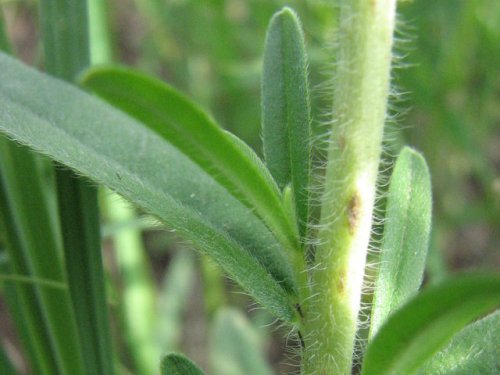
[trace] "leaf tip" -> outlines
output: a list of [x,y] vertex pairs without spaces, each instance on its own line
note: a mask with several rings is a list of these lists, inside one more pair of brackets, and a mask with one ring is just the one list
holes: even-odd
[[174,353],[169,353],[162,358],[160,366],[161,375],[204,375],[204,372],[196,365],[190,360],[182,354]]

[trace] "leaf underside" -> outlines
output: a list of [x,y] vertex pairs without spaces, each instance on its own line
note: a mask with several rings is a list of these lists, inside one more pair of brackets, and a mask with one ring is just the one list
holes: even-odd
[[311,137],[309,99],[307,73],[307,60],[304,43],[304,39],[299,21],[294,11],[289,8],[285,8],[273,17],[267,32],[264,56],[262,86],[262,120],[264,153],[267,165],[281,189],[290,184],[293,188],[296,211],[301,235],[305,235],[308,213],[309,195],[308,191],[310,176],[310,143]]
[[430,177],[425,161],[422,156],[412,149],[404,147],[398,158],[392,175],[388,193],[384,232],[381,249],[378,274],[375,288],[370,329],[370,337],[374,335],[390,314],[397,309],[412,296],[417,293],[422,281],[428,247],[431,219],[431,192]]
[[249,210],[195,164],[170,144],[136,122],[94,98],[62,82],[39,73],[8,57],[0,54],[0,97],[2,104],[0,115],[0,131],[5,133],[11,138],[49,156],[85,176],[116,191],[140,207],[160,218],[171,228],[178,231],[198,248],[212,256],[222,267],[232,277],[259,302],[285,321],[295,321],[296,316],[288,295],[293,295],[295,290],[294,280],[287,260],[279,244],[263,223]]
[[444,349],[434,355],[418,372],[419,375],[472,375],[495,374],[500,370],[500,310],[468,326],[458,333]]
[[466,325],[492,309],[500,305],[500,275],[476,275],[472,274],[454,278],[430,287],[412,299],[404,306],[392,315],[381,328],[368,346],[363,364],[362,375],[388,375],[413,374],[423,363],[440,349],[459,331]]
[[298,246],[297,237],[293,223],[287,217],[281,202],[280,193],[271,175],[255,153],[240,140],[225,131],[191,101],[166,84],[159,80],[125,68],[111,67],[102,67],[89,70],[82,79],[82,84],[110,103],[138,120],[179,149],[215,179],[246,206],[254,209],[256,214],[262,218],[281,242],[293,252]]
[[172,353],[165,356],[161,363],[161,375],[204,375],[204,372],[190,360],[183,355],[179,354]]

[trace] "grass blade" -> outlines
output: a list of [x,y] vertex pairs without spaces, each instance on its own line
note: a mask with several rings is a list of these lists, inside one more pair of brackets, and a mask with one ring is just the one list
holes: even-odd
[[388,319],[368,346],[362,369],[362,375],[398,375],[403,374],[412,375],[429,358],[448,342],[454,334],[461,330],[465,325],[492,309],[500,305],[500,275],[467,275],[452,279],[429,288],[414,298]]
[[[35,287],[29,285],[5,283],[5,295],[8,306],[15,323],[16,329],[28,357],[32,372],[42,375],[48,375],[57,374],[57,366],[51,350],[51,346],[45,344],[50,340],[46,324],[44,324],[42,307]],[[26,213],[16,211],[16,203],[10,191],[16,184],[17,177],[9,177],[11,172],[17,168],[4,157],[10,155],[12,149],[24,155],[22,159],[26,158],[29,162],[23,165],[23,171],[32,178],[29,186],[36,185],[36,176],[39,176],[34,157],[29,150],[15,145],[7,140],[2,136],[0,140],[0,154],[4,160],[0,160],[0,227],[7,247],[8,261],[8,267],[1,269],[10,277],[12,273],[30,278],[32,273],[29,267],[29,260],[26,255],[27,254],[26,243],[23,239],[23,228],[16,224],[16,214],[25,215]],[[11,48],[4,27],[3,13],[0,9],[0,49],[10,52]]]
[[[139,228],[122,224],[137,219],[135,208],[117,194],[105,189],[102,199],[110,225],[120,227],[113,235],[114,253],[120,277],[118,282],[121,287],[120,302],[119,306],[123,329],[128,352],[130,356],[136,375],[156,373],[160,356],[160,350],[155,339],[155,286],[152,277],[152,272],[142,240],[142,234]],[[108,4],[102,0],[88,0],[89,16],[90,51],[92,65],[112,62],[112,51],[108,21]]]
[[301,236],[305,235],[308,214],[310,170],[311,157],[310,152],[310,143],[311,139],[309,97],[307,74],[307,60],[304,43],[304,39],[298,18],[294,11],[289,8],[285,8],[272,17],[267,34],[264,57],[262,87],[262,119],[264,152],[267,166],[276,180],[281,190],[290,183],[293,187],[294,197],[299,227]]
[[203,371],[191,361],[184,356],[179,354],[167,354],[163,359],[161,363],[161,375],[204,375]]
[[[46,345],[48,338],[41,308],[35,288],[29,284],[6,282],[4,286],[4,296],[15,325],[17,333],[23,345],[30,366],[33,373],[44,375],[57,374],[57,367],[51,351],[50,345]],[[26,260],[21,237],[15,225],[14,214],[10,206],[6,189],[6,182],[0,170],[0,214],[0,227],[7,250],[8,264],[2,264],[1,271],[8,276],[13,274],[28,273]],[[16,147],[2,137],[0,141],[0,150],[10,145]]]
[[458,333],[444,349],[434,355],[418,372],[419,375],[434,375],[447,374],[451,375],[494,374],[500,369],[500,358],[499,354],[500,344],[500,310],[468,326]]
[[[49,373],[44,365],[51,362],[42,362],[46,358],[51,360],[50,348],[46,347],[48,356],[44,356],[41,351],[39,345],[47,342],[46,337],[39,335],[39,331],[43,333],[44,327],[41,320],[41,314],[34,317],[29,315],[26,311],[34,311],[33,309],[29,310],[26,302],[31,301],[32,304],[36,306],[36,296],[33,291],[26,288],[23,289],[23,285],[18,285],[14,283],[6,282],[3,287],[4,294],[3,295],[8,306],[8,309],[13,321],[16,332],[22,346],[23,353],[26,361],[26,365],[31,373],[43,375],[50,375],[58,372]],[[34,320],[38,320],[39,327],[37,327],[37,323],[33,324]]]
[[250,158],[247,151],[242,151],[240,145],[203,112],[190,101],[162,82],[124,68],[96,68],[90,70],[82,80],[83,85],[93,91],[98,95],[137,119],[181,150],[243,203],[249,207],[254,209],[287,248],[294,250],[298,248],[298,244],[295,226],[289,220],[284,210],[278,188],[265,167],[255,154]]
[[250,211],[177,149],[136,122],[94,98],[66,84],[39,73],[0,53],[0,96],[3,106],[0,116],[0,130],[21,143],[25,143],[97,182],[108,186],[147,211],[155,215],[195,244],[197,248],[208,253],[241,285],[263,305],[268,308],[276,315],[290,322],[296,321],[297,315],[293,308],[296,288],[289,264],[279,245],[259,219]]
[[216,316],[212,336],[211,354],[210,354],[213,373],[220,375],[230,375],[234,374],[245,375],[270,375],[273,373],[262,354],[260,350],[262,346],[257,333],[242,313],[233,309],[226,308],[220,310]]
[[[58,282],[66,282],[60,260],[62,251],[57,230],[54,225],[43,187],[44,181],[35,156],[28,150],[2,138],[0,146],[0,172],[3,188],[3,206],[2,213],[8,241],[7,247],[12,274]],[[29,334],[33,334],[34,350],[37,359],[35,365],[47,374],[83,374],[83,366],[80,355],[80,348],[74,338],[78,337],[70,300],[66,290],[17,285],[21,309],[24,313]]]
[[[79,333],[79,339],[86,372],[98,375],[109,375],[113,373],[111,341],[106,302],[100,239],[100,222],[97,199],[97,188],[65,168],[56,168],[56,176],[60,223],[64,246],[66,271],[68,278],[70,293]],[[73,81],[77,74],[90,64],[89,25],[87,1],[40,0],[40,13],[42,29],[42,37],[45,54],[45,66],[48,73],[68,81]]]
[[3,12],[0,8],[0,50],[10,53],[11,52],[11,48],[9,40],[5,31],[5,22]]
[[421,155],[409,148],[404,148],[397,159],[389,187],[386,214],[386,221],[382,243],[378,275],[375,288],[370,330],[370,337],[374,335],[390,314],[395,311],[417,292],[422,282],[428,248],[432,210],[430,177],[425,161]]
[[45,0],[41,0],[40,5],[40,19],[43,44],[45,55],[44,65],[47,72],[67,81],[73,81],[78,73],[89,65],[89,41],[87,7],[87,1]]
[[75,175],[73,171],[65,170],[57,170],[59,207],[64,243],[65,262],[71,298],[79,331],[79,337],[86,370],[90,373],[102,375],[113,373],[111,341],[105,292],[104,273],[101,252],[99,214],[97,204],[97,192],[95,186],[91,186],[89,182]]

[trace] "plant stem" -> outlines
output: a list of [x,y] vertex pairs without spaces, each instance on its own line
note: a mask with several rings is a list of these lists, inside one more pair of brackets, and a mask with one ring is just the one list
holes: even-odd
[[[123,285],[121,300],[121,312],[123,319],[124,333],[135,369],[135,373],[139,375],[154,374],[157,369],[161,353],[155,342],[155,328],[156,324],[155,305],[155,289],[154,282],[141,236],[141,232],[133,228],[126,228],[117,232],[113,239],[117,264]],[[136,217],[135,210],[120,196],[114,194],[106,197],[105,202],[109,222],[114,223],[126,222]]]
[[351,374],[353,350],[356,332],[366,257],[371,228],[377,176],[390,82],[390,72],[396,0],[340,0],[339,46],[334,97],[334,113],[335,119],[329,144],[324,194],[322,200],[320,225],[313,278],[313,296],[306,306],[305,343],[303,374],[336,375]]

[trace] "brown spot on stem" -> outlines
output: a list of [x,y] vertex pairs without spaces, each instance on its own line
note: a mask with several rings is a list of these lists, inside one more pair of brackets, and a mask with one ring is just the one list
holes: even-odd
[[349,231],[352,235],[353,234],[357,228],[359,223],[361,207],[361,199],[358,192],[356,192],[353,196],[349,202],[348,209],[348,219]]
[[337,291],[339,294],[343,294],[345,290],[345,271],[341,271],[338,276],[336,283],[336,287]]

